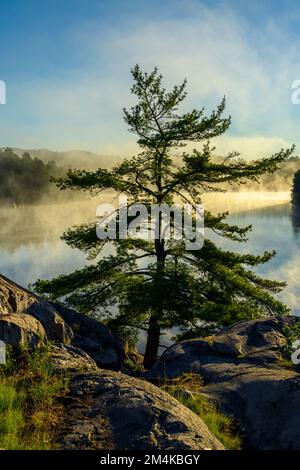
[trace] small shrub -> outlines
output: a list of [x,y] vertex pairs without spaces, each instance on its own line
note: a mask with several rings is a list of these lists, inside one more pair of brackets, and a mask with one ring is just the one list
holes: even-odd
[[129,358],[126,358],[124,362],[124,368],[130,372],[131,372],[138,374],[144,372],[144,370],[143,365],[140,364]]

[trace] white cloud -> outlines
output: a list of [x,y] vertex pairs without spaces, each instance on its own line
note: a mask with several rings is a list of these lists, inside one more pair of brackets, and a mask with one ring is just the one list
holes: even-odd
[[97,29],[97,19],[90,25],[85,24],[82,30],[73,34],[73,46],[81,57],[88,53],[84,68],[65,72],[64,78],[24,84],[18,95],[19,105],[25,117],[16,130],[13,126],[13,118],[5,120],[4,112],[0,117],[1,126],[8,145],[65,149],[78,148],[112,153],[127,154],[135,150],[133,136],[127,133],[122,117],[122,107],[132,102],[129,92],[130,79],[129,68],[139,62],[147,71],[157,64],[166,78],[165,83],[170,86],[186,77],[188,81],[188,97],[185,107],[200,107],[204,104],[209,111],[217,106],[224,93],[227,98],[227,112],[232,115],[232,130],[224,137],[217,140],[220,151],[238,150],[249,158],[276,151],[292,142],[299,142],[300,109],[292,105],[290,99],[292,80],[297,79],[298,53],[300,46],[292,41],[288,33],[269,22],[264,32],[251,26],[226,7],[209,8],[192,1],[182,2],[174,2],[177,14],[165,20],[133,19],[118,30],[113,28],[102,31]]

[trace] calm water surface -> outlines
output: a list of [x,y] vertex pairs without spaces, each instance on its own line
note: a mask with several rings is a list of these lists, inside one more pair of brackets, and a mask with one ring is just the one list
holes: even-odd
[[[71,225],[93,219],[98,204],[93,200],[82,203],[53,206],[33,207],[18,209],[0,209],[0,272],[25,287],[39,278],[48,279],[59,274],[68,273],[75,269],[83,266],[86,262],[85,255],[78,250],[69,247],[59,238],[63,231]],[[267,250],[276,250],[277,256],[268,263],[257,268],[257,272],[267,277],[288,282],[287,288],[278,296],[292,308],[294,314],[300,315],[300,211],[294,211],[288,201],[288,194],[278,199],[278,195],[251,195],[247,196],[235,195],[231,197],[229,207],[224,208],[233,211],[229,221],[241,226],[252,224],[253,230],[249,237],[249,241],[244,244],[234,243],[218,239],[220,244],[226,248],[233,248],[238,251],[259,254]],[[220,195],[221,204],[217,204],[214,197],[215,206],[222,211],[229,200],[227,195]]]

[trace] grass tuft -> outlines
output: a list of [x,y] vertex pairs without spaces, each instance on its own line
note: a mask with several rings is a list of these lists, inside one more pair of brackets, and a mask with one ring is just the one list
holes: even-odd
[[198,392],[203,382],[201,378],[198,374],[188,373],[181,377],[171,380],[166,381],[161,387],[175,398],[181,403],[200,417],[207,426],[212,434],[221,442],[227,450],[240,450],[242,447],[242,439],[236,434],[233,420],[219,411],[216,405]]
[[8,350],[7,355],[7,364],[0,366],[0,448],[8,450],[40,450],[53,448],[54,427],[58,420],[61,411],[60,398],[67,392],[67,380],[54,374],[50,358],[51,344],[47,344],[31,353],[28,348],[22,347],[17,358]]

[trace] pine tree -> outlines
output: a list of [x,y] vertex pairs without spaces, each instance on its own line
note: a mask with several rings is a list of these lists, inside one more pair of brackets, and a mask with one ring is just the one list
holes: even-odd
[[[95,259],[94,263],[67,275],[62,275],[50,281],[37,281],[36,286],[37,291],[56,299],[62,299],[70,305],[88,314],[98,314],[114,327],[147,330],[147,342],[144,361],[145,368],[151,368],[157,357],[161,334],[165,330],[175,326],[186,330],[202,321],[223,326],[239,320],[288,313],[289,309],[273,296],[284,287],[284,283],[261,278],[255,274],[253,267],[270,260],[275,252],[266,252],[260,256],[225,251],[207,237],[201,249],[188,251],[182,240],[166,240],[160,229],[158,238],[152,241],[135,238],[110,240],[99,240],[96,234],[96,223],[70,228],[63,237],[69,246],[81,249]],[[186,98],[186,81],[169,91],[162,87],[162,77],[155,68],[152,73],[144,73],[137,65],[131,70],[134,82],[131,90],[137,99],[137,104],[128,110],[124,108],[124,117],[130,132],[137,135],[141,153],[130,159],[126,159],[111,170],[101,169],[94,171],[70,170],[65,177],[56,181],[61,189],[70,188],[98,193],[107,189],[127,195],[129,204],[144,203],[148,208],[153,204],[189,203],[194,209],[201,201],[201,195],[208,191],[219,191],[224,183],[237,182],[241,184],[248,180],[258,181],[260,175],[274,172],[280,163],[290,157],[294,149],[281,150],[269,158],[246,162],[234,151],[222,159],[214,159],[214,148],[210,145],[210,140],[225,133],[230,124],[230,118],[224,118],[225,100],[208,116],[203,109],[179,114],[178,106]],[[250,227],[241,228],[226,222],[227,213],[215,215],[205,210],[205,229],[225,238],[239,242],[245,241]],[[203,148],[187,151],[187,144],[203,142]],[[102,251],[107,242],[113,246],[112,254],[104,256]],[[116,220],[120,216],[117,209]]]
[[294,175],[293,181],[292,194],[292,203],[295,205],[299,206],[300,202],[300,170],[297,170]]

